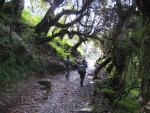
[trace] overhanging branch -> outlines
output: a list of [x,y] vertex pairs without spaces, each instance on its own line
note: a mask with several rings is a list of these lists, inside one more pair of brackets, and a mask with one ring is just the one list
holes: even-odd
[[70,22],[66,24],[62,24],[58,22],[56,22],[55,26],[62,28],[66,28],[71,26],[81,20],[81,18],[85,15],[87,14],[81,14],[80,16],[71,22]]

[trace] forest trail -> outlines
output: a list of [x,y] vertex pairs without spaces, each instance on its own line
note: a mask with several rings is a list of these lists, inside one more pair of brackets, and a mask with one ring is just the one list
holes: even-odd
[[82,108],[88,106],[86,105],[90,103],[90,95],[92,92],[92,88],[90,82],[90,77],[86,76],[85,82],[83,87],[80,87],[80,80],[78,75],[76,71],[72,72],[71,72],[69,81],[65,81],[67,80],[61,75],[56,76],[52,81],[53,86],[52,87],[52,92],[50,94],[49,99],[45,101],[46,102],[40,104],[40,109],[39,113],[74,113]]
[[93,87],[92,78],[91,76],[87,76],[85,77],[84,86],[82,87],[80,87],[80,79],[77,71],[73,71],[70,73],[70,77],[68,81],[65,79],[65,75],[61,74],[59,74],[55,76],[50,76],[46,78],[50,80],[52,84],[51,90],[49,93],[48,99],[46,100],[43,99],[44,95],[43,93],[44,91],[40,89],[40,88],[37,82],[38,80],[35,79],[28,81],[26,88],[22,94],[14,104],[8,107],[7,113],[80,113],[80,109],[82,112],[82,109],[87,107],[90,103],[91,99],[90,97],[93,91]]

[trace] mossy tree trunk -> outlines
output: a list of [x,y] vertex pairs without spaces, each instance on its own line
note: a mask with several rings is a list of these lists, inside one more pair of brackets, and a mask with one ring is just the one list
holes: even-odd
[[24,0],[12,0],[12,10],[11,8],[12,16],[13,19],[12,24],[14,29],[13,30],[18,33],[22,32],[21,31],[20,20],[22,12],[24,8]]
[[143,24],[144,22],[143,28],[144,32],[143,30],[143,35],[141,38],[140,57],[139,72],[139,74],[140,76],[142,81],[141,82],[141,92],[143,100],[142,104],[144,105],[148,103],[149,100],[150,102],[150,0],[137,0],[136,2],[138,7],[141,11],[143,15]]
[[12,0],[13,8],[13,12],[17,19],[19,19],[21,16],[22,12],[24,8],[24,0]]
[[40,35],[42,33],[44,33],[46,36],[51,26],[55,24],[54,19],[53,21],[54,17],[54,10],[51,8],[49,8],[46,13],[42,20],[35,26],[35,32]]
[[126,59],[127,57],[126,48],[122,46],[123,44],[123,40],[122,42],[123,36],[123,31],[126,30],[126,25],[125,25],[128,18],[129,20],[130,15],[132,14],[131,11],[129,13],[129,9],[130,11],[132,7],[126,10],[123,10],[123,7],[121,3],[121,0],[115,0],[116,2],[116,4],[118,12],[117,11],[118,17],[118,21],[114,29],[114,31],[112,35],[113,40],[112,44],[113,42],[113,63],[116,69],[116,71],[114,76],[117,80],[119,77],[120,83],[119,81],[117,85],[116,82],[114,87],[118,87],[119,86],[121,90],[121,88],[123,79],[122,77],[124,70],[126,66]]
[[[143,105],[145,105],[150,99],[150,25],[147,27],[147,30],[144,37],[142,37],[142,40],[140,54],[140,65],[139,72],[141,73],[139,73],[141,77],[142,82],[141,83],[141,91],[143,99]],[[150,24],[150,22],[148,23]]]
[[1,9],[5,1],[6,0],[1,0],[0,3],[0,9]]

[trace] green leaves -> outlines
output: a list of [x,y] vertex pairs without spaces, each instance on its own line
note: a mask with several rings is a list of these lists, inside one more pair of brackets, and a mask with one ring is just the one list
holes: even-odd
[[36,16],[31,14],[31,12],[27,9],[25,8],[22,13],[22,18],[23,22],[24,22],[29,25],[31,26],[35,26],[41,19],[41,16]]
[[58,38],[55,38],[53,41],[49,42],[49,44],[56,52],[60,57],[65,58],[66,58],[66,56],[70,53],[69,50],[71,47],[65,40],[62,40]]

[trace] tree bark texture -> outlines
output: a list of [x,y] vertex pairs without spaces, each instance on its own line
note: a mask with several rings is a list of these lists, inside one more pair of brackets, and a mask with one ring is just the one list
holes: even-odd
[[[141,40],[140,55],[139,72],[139,74],[141,78],[142,82],[141,80],[141,91],[143,100],[142,105],[144,105],[150,101],[150,0],[136,0],[137,4],[143,15],[143,22],[144,24],[143,29],[146,31],[143,31],[143,37],[141,37]],[[150,112],[150,110],[147,112],[146,113]]]
[[79,40],[72,48],[71,50],[71,54],[74,56],[78,56],[77,49],[82,43],[84,41]]
[[[150,99],[150,33],[148,33],[145,37],[142,38],[142,41],[140,53],[140,65],[139,72],[141,73],[139,73],[141,77],[142,80],[141,85],[141,90],[143,101],[143,105],[145,105]],[[148,30],[149,32],[150,32],[150,30]],[[150,29],[150,26],[149,27]]]
[[93,74],[94,78],[93,76],[93,79],[97,79],[98,77],[97,76],[101,69],[105,67],[105,66],[111,62],[112,58],[110,57],[108,58],[106,58],[105,61],[102,62],[95,70]]
[[53,17],[54,19],[53,10],[50,8],[49,8],[42,20],[35,26],[35,32],[39,34],[40,35],[42,33],[47,34],[49,30],[50,26],[54,25]]
[[23,10],[24,8],[24,0],[12,0],[13,4],[12,2],[13,7],[13,11],[12,14],[13,12],[16,17],[17,15],[17,18],[20,18]]

